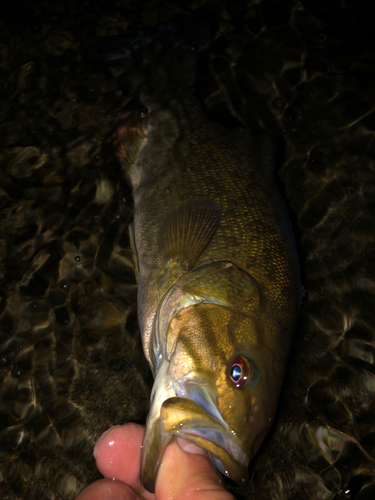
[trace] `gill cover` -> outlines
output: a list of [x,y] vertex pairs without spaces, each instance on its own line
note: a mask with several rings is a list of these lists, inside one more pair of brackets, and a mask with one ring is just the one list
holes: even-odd
[[152,340],[149,353],[154,373],[158,370],[161,360],[167,356],[165,349],[171,350],[170,345],[167,349],[167,331],[174,316],[184,309],[196,304],[207,303],[221,305],[225,307],[237,306],[244,312],[253,308],[259,303],[260,297],[258,282],[247,273],[228,261],[215,262],[207,261],[181,276],[166,294],[159,306],[152,326]]

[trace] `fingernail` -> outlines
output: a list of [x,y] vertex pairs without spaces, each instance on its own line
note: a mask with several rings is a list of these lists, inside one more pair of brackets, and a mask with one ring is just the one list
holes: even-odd
[[177,441],[180,447],[185,451],[189,453],[203,455],[207,455],[207,451],[194,444],[181,438],[177,438]]

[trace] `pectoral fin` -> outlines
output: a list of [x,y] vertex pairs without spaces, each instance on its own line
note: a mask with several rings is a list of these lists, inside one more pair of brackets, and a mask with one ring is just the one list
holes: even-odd
[[191,269],[211,241],[220,224],[221,215],[222,211],[220,206],[215,202],[209,199],[199,199],[190,201],[166,215],[160,225],[158,235],[158,248],[161,261],[165,267],[170,260],[177,262],[186,270]]

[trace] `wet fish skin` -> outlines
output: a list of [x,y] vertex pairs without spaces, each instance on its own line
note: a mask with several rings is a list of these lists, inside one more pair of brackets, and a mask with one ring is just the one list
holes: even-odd
[[[299,276],[298,263],[288,217],[273,178],[273,147],[268,137],[234,133],[208,120],[191,90],[196,54],[206,43],[202,35],[198,47],[190,30],[171,29],[157,46],[154,60],[149,56],[131,66],[140,53],[150,51],[150,36],[142,34],[132,46],[132,34],[126,38],[125,61],[116,60],[114,73],[121,85],[135,90],[143,107],[122,114],[114,138],[116,153],[132,186],[135,207],[131,238],[138,284],[138,314],[144,350],[155,377],[142,456],[141,477],[146,488],[152,492],[163,450],[174,436],[180,436],[205,448],[221,471],[241,484],[246,479],[248,462],[257,451],[273,420],[292,335],[298,317],[299,301]],[[236,387],[230,376],[232,366],[240,359],[248,378],[242,387]]]

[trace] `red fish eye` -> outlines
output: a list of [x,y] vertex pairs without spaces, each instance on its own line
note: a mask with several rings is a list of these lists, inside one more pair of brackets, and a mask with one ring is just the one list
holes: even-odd
[[251,363],[245,358],[241,356],[237,356],[233,361],[230,370],[230,377],[231,381],[235,386],[236,388],[240,388],[244,386],[252,376],[253,369]]

